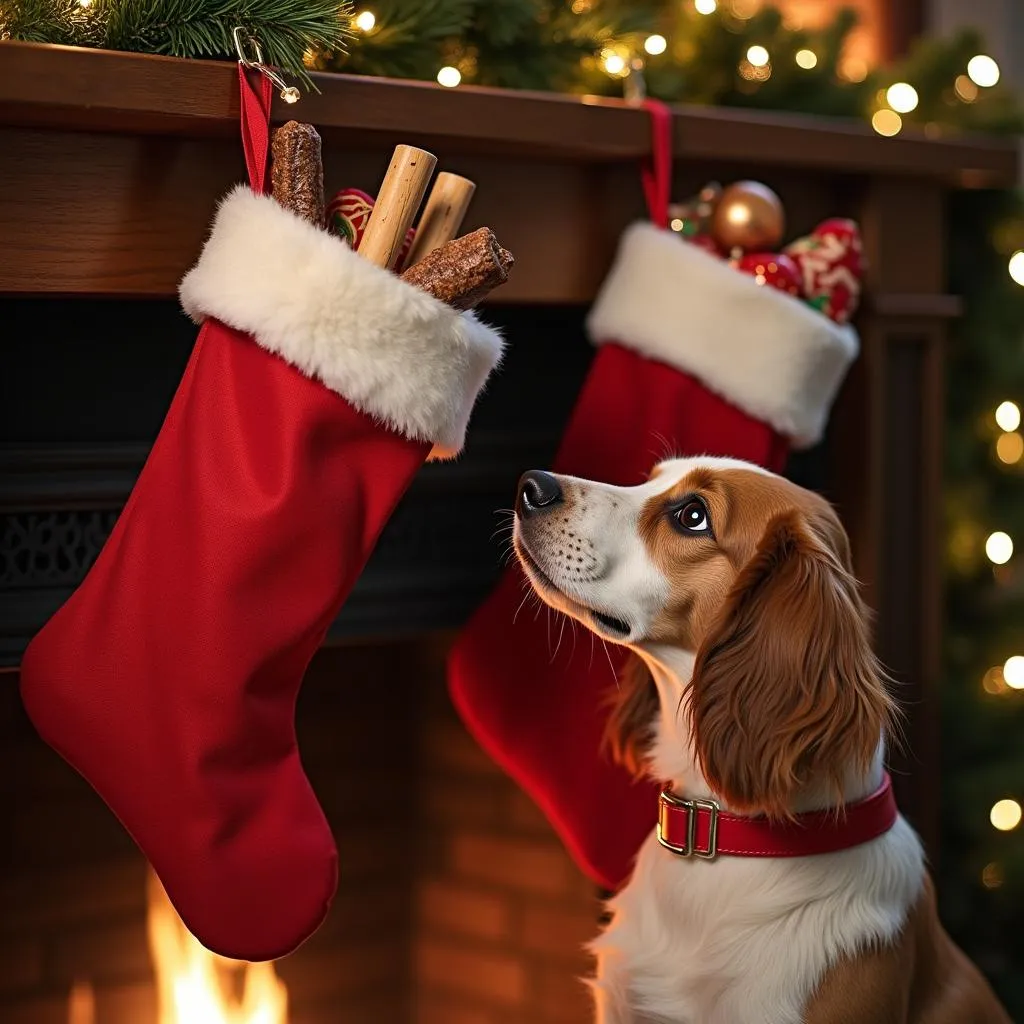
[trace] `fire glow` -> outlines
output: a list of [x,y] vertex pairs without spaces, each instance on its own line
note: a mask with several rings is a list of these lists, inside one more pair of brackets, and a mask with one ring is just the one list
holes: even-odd
[[[287,1024],[287,989],[277,976],[272,963],[247,963],[218,956],[204,948],[184,925],[152,871],[148,882],[147,923],[150,952],[154,967],[158,1003],[156,1024]],[[68,1024],[98,1024],[95,995],[91,982],[79,981],[73,986],[68,1002]]]
[[211,953],[192,936],[174,910],[158,880],[151,874],[149,886],[148,919],[149,944],[155,970],[158,1000],[157,1024],[287,1024],[287,990],[278,977],[271,963],[248,963],[230,960]]

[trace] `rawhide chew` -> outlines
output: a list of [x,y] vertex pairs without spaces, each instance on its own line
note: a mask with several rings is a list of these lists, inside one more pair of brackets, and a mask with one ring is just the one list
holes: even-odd
[[273,132],[271,178],[273,196],[280,205],[319,227],[324,224],[324,195],[321,138],[312,125],[290,121]]
[[448,242],[430,252],[419,262],[401,275],[402,279],[457,309],[471,309],[492,290],[505,282],[515,257],[499,245],[491,229],[483,227],[466,235]]

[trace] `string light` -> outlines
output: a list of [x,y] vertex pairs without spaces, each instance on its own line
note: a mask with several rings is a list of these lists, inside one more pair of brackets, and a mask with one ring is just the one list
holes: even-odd
[[677,232],[681,232],[685,226],[683,220],[679,218],[673,218],[670,223],[670,227],[672,231]]
[[982,872],[982,884],[988,889],[994,889],[999,887],[1003,884],[1004,878],[1004,874],[1000,865],[995,862],[990,862],[984,868]]
[[1001,565],[1007,563],[1013,555],[1013,542],[1009,535],[1002,531],[996,531],[989,535],[986,541],[985,548],[986,554],[990,561],[997,565]]
[[997,801],[990,810],[990,822],[998,831],[1009,831],[1017,827],[1022,817],[1022,810],[1020,805],[1017,801],[1008,798]]
[[1000,71],[998,64],[991,56],[980,54],[971,58],[967,66],[968,75],[975,85],[983,87],[992,87],[999,81]]
[[697,12],[702,15],[711,15],[717,8],[717,0],[695,0],[695,8]]
[[996,453],[998,460],[1007,465],[1012,465],[1020,461],[1024,453],[1024,438],[1019,432],[1005,432],[1000,435],[996,442]]
[[369,10],[364,10],[358,14],[354,20],[355,27],[363,32],[368,32],[372,31],[376,23],[376,18],[374,13]]
[[461,73],[455,66],[445,66],[440,68],[437,74],[436,79],[439,84],[447,88],[452,88],[456,87],[460,84],[462,77]]
[[620,74],[624,71],[626,64],[625,60],[621,55],[615,54],[611,54],[604,59],[604,67],[606,72],[611,75],[616,75]]
[[872,128],[879,134],[886,137],[896,136],[902,128],[902,119],[899,114],[890,109],[883,108],[875,112],[871,120]]
[[659,34],[654,34],[647,37],[644,43],[644,48],[647,53],[651,55],[659,55],[665,52],[667,48],[667,41],[665,37]]
[[995,420],[1000,429],[1004,431],[1015,431],[1021,425],[1021,412],[1019,407],[1014,402],[1006,400],[1000,403],[995,412]]
[[770,60],[770,56],[766,48],[760,45],[754,45],[748,48],[746,56],[747,61],[755,68],[761,68],[767,66]]
[[1018,250],[1010,258],[1008,266],[1009,273],[1012,279],[1019,285],[1024,286],[1024,251]]
[[745,59],[741,61],[738,69],[741,76],[744,80],[752,82],[762,82],[767,80],[771,77],[772,69],[770,63],[760,67],[756,67]]
[[857,83],[865,80],[868,73],[868,68],[867,64],[863,59],[856,57],[845,57],[838,69],[839,75],[850,82]]
[[1024,656],[1018,655],[1014,655],[1007,659],[1003,667],[1002,672],[1004,680],[1007,686],[1015,690],[1024,690]]
[[817,55],[811,49],[800,49],[795,56],[795,61],[800,68],[807,70],[813,69],[817,65],[818,61]]
[[961,74],[955,79],[954,86],[954,90],[959,98],[966,103],[972,103],[977,99],[978,93],[978,88],[974,82],[965,74]]
[[1001,667],[996,666],[989,669],[982,678],[982,686],[985,692],[994,695],[1002,694],[1008,689],[1007,684]]
[[916,89],[907,82],[898,82],[891,85],[886,92],[886,99],[891,108],[899,113],[908,113],[912,111],[918,106],[919,98]]

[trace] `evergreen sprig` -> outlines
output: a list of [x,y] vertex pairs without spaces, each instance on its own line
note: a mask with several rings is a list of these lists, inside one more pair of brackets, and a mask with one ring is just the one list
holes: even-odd
[[0,40],[13,39],[37,43],[73,44],[87,38],[84,10],[77,0],[0,0]]
[[95,0],[84,8],[75,0],[0,0],[0,25],[10,22],[7,37],[31,42],[57,42],[191,58],[236,58],[233,30],[239,26],[260,43],[265,61],[306,84],[312,86],[305,63],[306,55],[324,50],[342,52],[351,36],[351,0]]

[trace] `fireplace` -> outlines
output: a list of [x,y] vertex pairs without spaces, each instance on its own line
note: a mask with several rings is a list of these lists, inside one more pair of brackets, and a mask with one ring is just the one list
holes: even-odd
[[[475,744],[456,718],[444,689],[443,659],[450,635],[437,633],[404,642],[336,646],[317,654],[304,683],[297,719],[305,765],[334,829],[340,854],[340,887],[326,923],[298,952],[275,963],[275,973],[287,990],[288,1024],[458,1024],[539,1021],[569,1024],[588,1020],[588,996],[579,978],[588,968],[582,945],[597,932],[600,909],[598,894],[573,865],[542,816]],[[158,1017],[158,989],[146,917],[153,917],[147,865],[101,801],[80,778],[36,738],[20,707],[12,676],[6,675],[0,697],[0,767],[9,837],[0,856],[0,1019],[7,1024],[284,1024],[271,1014],[214,1016],[207,1001],[187,990],[182,1005],[198,1008],[191,1018]],[[210,967],[222,985],[240,990],[239,971]],[[392,798],[397,790],[407,795],[408,815],[397,821]],[[170,927],[162,912],[157,931]],[[252,982],[266,989],[267,977]]]
[[[494,582],[500,569],[501,543],[491,538],[522,470],[549,464],[592,353],[582,333],[585,307],[529,305],[486,310],[511,339],[509,358],[481,404],[463,460],[424,468],[388,525],[377,550],[306,675],[296,720],[304,764],[337,837],[341,883],[327,922],[304,946],[251,983],[271,994],[250,1013],[237,1005],[245,986],[241,971],[218,963],[190,964],[181,979],[183,1005],[208,1009],[186,1021],[161,1015],[158,980],[168,963],[153,962],[149,869],[127,835],[92,790],[35,736],[21,710],[13,674],[1,677],[0,769],[10,841],[0,845],[0,1019],[6,1024],[285,1024],[274,1017],[275,976],[284,987],[288,1024],[582,1024],[591,1018],[584,945],[599,930],[600,895],[575,867],[541,813],[471,740],[447,698],[443,665],[454,631]],[[23,388],[4,407],[0,467],[10,484],[4,496],[0,559],[0,656],[13,666],[26,640],[80,580],[115,520],[173,393],[195,334],[172,301],[5,299],[3,309],[16,335],[43,320],[50,326],[45,344],[21,352]],[[792,458],[787,472],[801,483],[829,491],[828,445]],[[393,812],[395,792],[405,794],[401,819]],[[140,347],[134,326],[146,324],[146,346]],[[594,670],[612,675],[600,656]]]
[[[443,663],[450,637],[497,578],[499,546],[489,539],[520,471],[549,464],[591,354],[582,333],[582,317],[611,261],[618,234],[643,211],[635,163],[649,155],[650,125],[643,111],[613,102],[324,75],[302,108],[323,131],[331,189],[374,186],[396,142],[422,143],[479,184],[468,228],[487,222],[518,257],[517,271],[487,314],[510,337],[510,357],[480,405],[462,461],[424,469],[401,504],[305,681],[297,718],[304,761],[338,838],[342,879],[328,922],[306,945],[274,966],[287,991],[290,1024],[572,1022],[589,1020],[582,944],[597,931],[600,904],[535,808],[468,738],[444,694]],[[0,669],[0,780],[0,1020],[8,1024],[157,1024],[156,980],[147,935],[148,866],[90,788],[36,738],[21,711],[14,673],[27,640],[79,582],[117,517],[165,412],[196,335],[172,297],[200,244],[214,203],[241,175],[233,66],[7,43],[0,73],[0,217],[10,242],[0,249],[0,311],[11,346],[5,366],[11,382],[0,408]],[[858,570],[878,615],[877,650],[901,683],[908,710],[909,753],[894,764],[900,804],[935,854],[939,593],[933,577],[939,527],[943,336],[958,304],[943,293],[943,199],[951,186],[1015,181],[1018,159],[1013,148],[956,139],[879,138],[867,130],[813,118],[682,108],[673,113],[679,161],[674,195],[687,196],[709,180],[763,179],[782,195],[794,236],[835,214],[860,218],[869,268],[868,299],[858,320],[864,349],[839,398],[825,445],[790,461],[789,475],[835,499],[851,534]],[[396,821],[383,796],[407,793],[408,813]]]

